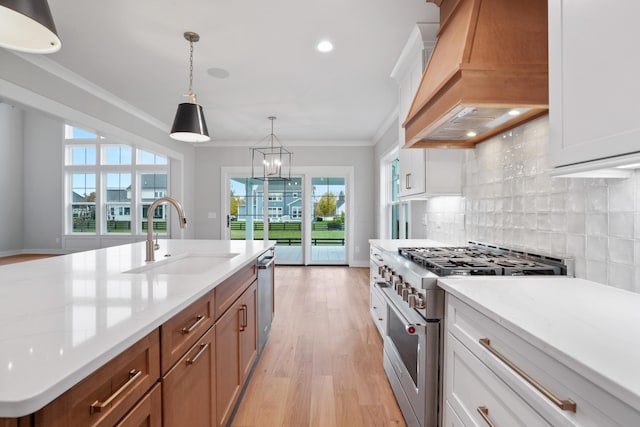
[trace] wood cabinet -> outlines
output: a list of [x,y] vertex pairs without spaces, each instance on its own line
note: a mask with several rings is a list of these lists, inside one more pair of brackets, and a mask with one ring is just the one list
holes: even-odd
[[152,389],[115,427],[162,427],[162,397],[160,384],[156,384]]
[[257,355],[256,299],[256,282],[254,281],[220,318],[215,325],[219,331],[216,340],[216,394],[218,426],[224,426],[228,422],[244,384],[250,372]]
[[[640,59],[634,54],[640,33],[636,18],[640,12],[640,3],[633,0],[621,0],[604,8],[602,4],[592,1],[555,0],[549,2],[549,87],[550,157],[552,166],[556,168],[581,163],[588,168],[599,169],[602,163],[593,161],[640,152],[640,123],[637,117],[636,99],[640,91]],[[604,31],[593,31],[602,27],[605,22],[613,23]]]
[[198,300],[163,324],[160,329],[161,333],[162,369],[164,375],[200,338],[214,323],[214,312],[215,290],[212,290]]
[[36,413],[34,418],[36,427],[89,426],[113,426],[143,397],[160,378],[160,356],[159,331],[155,330],[93,373],[55,400]]
[[210,427],[216,425],[216,386],[215,353],[215,326],[213,326],[201,337],[195,343],[171,369],[162,379],[163,413],[164,427],[179,427],[183,426],[202,427]]
[[[485,425],[487,420],[497,425],[522,426],[623,426],[640,425],[640,411],[629,406],[580,374],[578,367],[550,356],[545,350],[544,345],[535,346],[455,297],[447,293],[444,377],[444,399],[454,412],[444,415],[444,425],[458,425],[451,419],[458,417],[465,426]],[[540,319],[551,324],[551,319]]]

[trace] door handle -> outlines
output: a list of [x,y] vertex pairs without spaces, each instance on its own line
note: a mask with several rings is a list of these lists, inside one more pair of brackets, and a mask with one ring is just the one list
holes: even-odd
[[226,215],[226,227],[229,228],[230,226],[230,215]]

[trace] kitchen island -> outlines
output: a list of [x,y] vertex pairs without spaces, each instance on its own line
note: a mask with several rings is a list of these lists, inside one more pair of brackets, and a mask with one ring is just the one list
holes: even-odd
[[[489,420],[501,425],[538,425],[623,426],[640,425],[640,337],[636,329],[640,322],[640,294],[580,279],[566,278],[465,277],[467,278],[440,278],[437,283],[447,292],[444,389],[446,425],[472,425]],[[520,369],[534,380],[534,385],[515,370]]]
[[36,412],[130,347],[151,334],[192,304],[213,291],[218,286],[252,266],[254,275],[256,258],[273,246],[275,242],[265,241],[161,240],[153,262],[145,262],[145,242],[130,244],[0,267],[0,418],[20,417]]

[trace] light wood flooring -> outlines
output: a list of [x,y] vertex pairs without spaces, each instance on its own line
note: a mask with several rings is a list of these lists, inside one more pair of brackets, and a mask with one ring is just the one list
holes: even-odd
[[52,254],[20,254],[18,255],[14,255],[10,256],[0,257],[0,265],[5,265],[20,262],[29,261],[56,256],[58,255]]
[[235,427],[266,427],[289,426],[345,427],[406,426],[382,367],[382,341],[369,314],[369,268],[329,267],[302,267],[276,266],[276,313],[269,339],[231,425]]

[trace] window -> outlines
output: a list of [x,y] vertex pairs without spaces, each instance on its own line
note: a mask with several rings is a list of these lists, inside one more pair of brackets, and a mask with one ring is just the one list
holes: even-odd
[[271,201],[282,201],[283,197],[283,194],[281,193],[272,193],[270,192],[268,196],[268,200]]
[[282,215],[282,211],[283,211],[282,207],[269,207],[268,210],[268,216],[271,217],[275,218],[283,216]]
[[96,188],[96,175],[92,173],[75,173],[71,175],[71,193],[70,198],[71,200],[70,209],[71,228],[73,232],[82,233],[95,233],[96,229],[96,214],[95,210]]
[[[152,202],[168,194],[169,161],[167,157],[149,151],[137,149],[133,146],[119,141],[115,142],[104,136],[66,124],[65,131],[65,171],[67,190],[65,215],[66,233],[106,235],[123,234],[146,234],[147,222],[147,211]],[[154,213],[154,232],[167,233],[167,209],[163,206],[159,206]]]
[[294,219],[302,219],[302,207],[298,206],[294,206],[292,207],[291,208],[291,218]]

